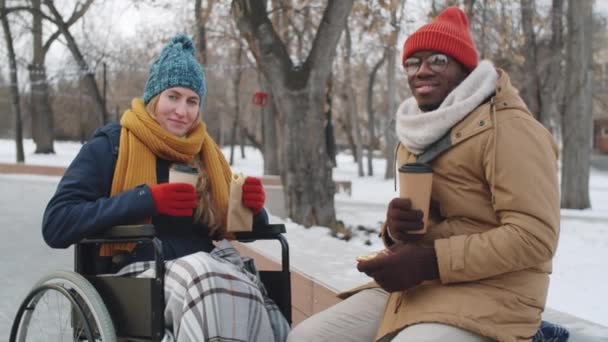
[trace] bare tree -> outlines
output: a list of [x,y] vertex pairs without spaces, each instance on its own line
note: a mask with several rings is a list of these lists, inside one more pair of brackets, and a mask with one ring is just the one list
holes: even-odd
[[31,127],[33,140],[36,145],[35,153],[54,153],[53,140],[53,116],[52,109],[50,105],[46,69],[44,64],[45,54],[43,49],[42,36],[42,25],[41,4],[40,0],[32,0],[32,13],[33,21],[32,25],[33,47],[33,53],[32,62],[28,67],[31,89]]
[[375,115],[373,90],[377,74],[380,68],[387,58],[387,54],[385,50],[385,52],[380,60],[373,65],[369,78],[367,90],[368,135],[369,137],[367,159],[367,176],[373,176],[373,152],[376,146],[375,123]]
[[538,119],[540,112],[540,93],[538,67],[537,50],[536,36],[534,30],[535,4],[535,0],[520,0],[521,7],[522,27],[524,35],[524,42],[522,49],[525,59],[523,69],[524,80],[521,89],[522,96],[532,114]]
[[593,0],[569,0],[568,7],[568,32],[566,70],[566,109],[564,113],[562,126],[563,136],[561,194],[561,204],[562,208],[581,209],[590,208],[589,187],[590,156],[592,137],[592,88],[593,78],[592,33]]
[[[349,89],[352,88],[352,81],[350,74],[350,61],[349,57],[351,52],[347,46],[351,44],[350,39],[350,34],[347,27],[345,30],[345,41],[342,62],[344,69],[341,73],[344,74],[344,85],[337,88],[340,89],[336,92],[344,106],[345,115],[337,116],[336,120],[341,128],[347,140],[349,147],[352,152],[353,161],[357,164],[359,155],[357,151],[357,146],[355,134],[355,130],[353,127],[353,118],[352,113],[355,109],[356,104],[352,104],[353,96],[349,93]],[[333,90],[333,83],[332,85],[332,92]]]
[[563,0],[553,0],[551,14],[551,40],[549,44],[549,62],[548,69],[543,80],[541,90],[541,107],[540,118],[543,125],[549,129],[553,134],[557,134],[559,130],[559,124],[558,120],[560,104],[559,102],[561,98],[558,94],[560,79],[562,79],[562,67],[563,55],[562,51],[563,47]]
[[352,53],[352,41],[350,31],[347,23],[345,30],[345,53],[344,58],[345,86],[347,97],[347,104],[348,116],[350,123],[350,127],[351,131],[347,133],[353,136],[354,144],[352,152],[358,167],[358,176],[362,177],[365,175],[363,167],[362,154],[362,139],[359,121],[359,117],[356,94],[354,87],[354,79],[352,75],[352,65],[351,61]]
[[[361,63],[366,69],[368,77],[359,82],[363,93],[366,99],[366,111],[367,131],[360,131],[367,134],[367,175],[373,175],[373,160],[374,150],[379,147],[379,140],[377,136],[376,127],[377,120],[374,103],[375,97],[378,97],[382,101],[390,100],[384,91],[380,91],[382,96],[375,96],[374,92],[375,88],[385,89],[385,83],[376,85],[376,81],[381,67],[387,61],[388,49],[388,40],[394,40],[394,23],[386,19],[390,17],[391,9],[394,9],[395,4],[390,2],[382,1],[369,1],[365,2],[359,2],[354,5],[349,24],[353,37],[359,36],[356,49],[360,49],[361,45],[366,46],[365,51],[365,60],[370,61],[378,56],[378,61],[369,65],[366,63]],[[381,43],[382,49],[377,49],[378,43],[371,45],[364,43],[366,37],[374,36],[379,38],[374,40]],[[344,89],[347,86],[355,87],[357,78],[345,81]],[[395,113],[389,113],[388,116],[392,116]],[[346,65],[344,69],[349,69]]]
[[22,117],[20,105],[20,99],[18,83],[18,78],[16,56],[13,43],[13,39],[6,9],[6,0],[0,0],[0,19],[4,33],[5,41],[7,49],[7,55],[9,62],[9,66],[11,102],[12,110],[15,117],[15,134],[16,156],[16,161],[21,163],[25,162],[23,143]]
[[289,216],[295,221],[307,226],[320,225],[332,227],[336,225],[334,201],[335,187],[332,177],[332,164],[327,155],[325,138],[322,134],[325,122],[323,107],[327,81],[335,55],[335,47],[344,28],[354,0],[328,0],[309,54],[303,63],[294,65],[283,42],[274,29],[267,13],[265,1],[243,0],[233,0],[232,5],[233,14],[241,32],[246,38],[259,67],[265,75],[277,100],[278,110],[285,115],[285,136],[287,137],[283,154],[285,166],[282,175]]
[[[31,117],[32,137],[36,145],[35,153],[54,153],[53,141],[54,137],[53,111],[49,99],[49,89],[45,64],[46,56],[51,46],[61,34],[60,29],[51,34],[47,40],[43,44],[43,19],[49,20],[54,23],[54,20],[43,13],[41,9],[41,0],[31,0],[33,48],[32,61],[28,68],[31,87]],[[65,24],[68,28],[79,20],[86,13],[93,1],[94,0],[88,0],[83,3],[77,2],[71,15]]]
[[207,5],[204,9],[202,6],[202,0],[195,0],[195,13],[196,31],[197,29],[196,38],[197,43],[196,46],[198,53],[200,63],[204,65],[207,64],[207,46],[206,25],[212,13],[215,2],[214,0],[207,0]]
[[469,21],[473,21],[475,2],[476,4],[476,0],[464,0],[465,12],[467,17]]
[[327,86],[325,95],[325,99],[324,112],[326,121],[325,122],[325,136],[327,148],[327,153],[331,163],[333,167],[337,166],[337,160],[336,158],[337,150],[335,132],[333,121],[333,111],[334,107],[333,102],[334,89],[333,84],[333,72],[329,77],[327,82]]
[[270,90],[267,82],[261,72],[258,77],[262,90],[268,94],[266,105],[262,107],[261,111],[262,119],[262,151],[264,158],[264,174],[271,175],[280,175],[280,155],[281,145],[278,141],[284,141],[282,137],[279,120],[280,120],[274,96]]
[[430,15],[431,17],[435,17],[437,15],[446,8],[452,6],[459,6],[460,4],[460,0],[443,0],[439,2],[438,4],[436,0],[432,0],[431,3],[431,10]]
[[[240,104],[240,87],[242,72],[240,69],[235,74],[233,78],[233,83],[234,109],[234,113],[232,129],[231,134],[230,149],[230,153],[229,162],[232,166],[234,162],[234,149],[237,142],[237,134],[239,130],[239,125],[241,125],[240,118],[241,111]],[[243,46],[237,41],[238,47],[236,59],[236,65],[240,64],[243,52]]]
[[86,116],[83,121],[82,134],[81,139],[84,140],[91,136],[94,130],[109,120],[103,99],[100,91],[95,79],[95,76],[84,57],[76,41],[70,32],[68,22],[66,22],[55,6],[53,0],[43,0],[51,13],[53,20],[61,33],[66,40],[67,46],[79,67],[82,74],[83,85],[87,91],[90,102],[91,110],[81,114]]
[[[268,95],[266,105],[261,107],[262,127],[262,151],[264,159],[264,174],[273,175],[279,175],[281,172],[283,145],[278,142],[284,141],[283,130],[284,117],[279,111],[276,104],[276,100],[273,94],[270,86],[264,75],[258,69],[258,82],[262,91]],[[271,20],[275,29],[284,42],[289,42],[289,24],[287,7],[284,0],[272,0],[272,11]]]
[[405,0],[390,0],[390,12],[392,30],[389,36],[387,47],[387,59],[388,109],[389,119],[384,128],[384,134],[386,142],[385,147],[386,166],[384,178],[390,179],[395,177],[395,166],[394,151],[397,144],[397,139],[395,131],[395,115],[397,108],[396,85],[396,45],[398,36],[400,31],[399,19],[398,13],[403,11],[405,4]]
[[[206,6],[203,6],[203,0],[195,0],[195,4],[194,8],[196,33],[195,35],[196,41],[197,56],[199,61],[203,66],[205,68],[209,62],[209,56],[208,47],[209,43],[208,38],[208,31],[207,26],[209,22],[217,0],[206,0]],[[205,101],[203,104],[203,111],[208,132],[212,135],[215,141],[222,145],[224,142],[224,117],[217,111],[209,110],[209,101]]]

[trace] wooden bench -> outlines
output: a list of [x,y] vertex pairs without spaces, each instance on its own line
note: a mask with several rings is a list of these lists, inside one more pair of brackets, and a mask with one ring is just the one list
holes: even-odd
[[[292,326],[296,325],[300,322],[314,314],[324,310],[341,301],[332,290],[316,282],[305,274],[295,271],[292,267],[291,273],[292,311]],[[280,270],[280,266],[278,262],[248,246],[242,243],[233,242],[234,247],[242,254],[254,258],[258,270]]]
[[352,182],[347,180],[338,180],[334,181],[336,188],[336,192],[341,193],[339,192],[346,193],[350,196],[352,196]]
[[51,176],[62,176],[65,171],[65,167],[35,165],[19,163],[14,164],[4,163],[0,163],[0,173],[15,174],[29,174]]
[[[352,197],[352,182],[349,180],[335,180],[334,182],[336,189],[336,193],[345,193]],[[265,187],[270,186],[282,186],[282,182],[280,176],[276,175],[264,175],[260,177],[260,178]]]
[[[265,189],[266,195],[266,199],[265,208],[273,215],[284,219],[287,218],[287,210],[285,206],[285,202],[282,182],[280,176],[276,175],[264,175],[260,177]],[[352,196],[352,182],[347,180],[341,180],[336,182],[335,180],[336,192],[341,192]]]
[[282,182],[280,176],[278,175],[264,175],[260,177],[260,178],[264,186],[282,186]]
[[[298,267],[297,256],[292,258],[291,278],[292,300],[292,327],[314,314],[319,312],[341,301],[336,295],[338,291],[328,288],[312,277],[294,269]],[[570,341],[585,342],[608,341],[608,327],[562,312],[548,308],[542,314],[542,319],[565,326],[570,332]],[[252,246],[235,243],[237,249],[243,254],[254,258],[258,269],[279,270],[279,263],[271,256],[266,254],[270,249],[265,248],[261,250]],[[297,244],[292,249],[292,254],[297,254]],[[289,240],[289,232],[285,235]]]

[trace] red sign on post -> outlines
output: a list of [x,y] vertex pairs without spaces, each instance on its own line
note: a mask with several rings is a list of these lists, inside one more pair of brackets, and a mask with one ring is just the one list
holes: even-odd
[[255,92],[252,99],[252,103],[255,105],[260,106],[265,106],[267,102],[268,94],[268,93],[261,91],[257,91],[259,92]]

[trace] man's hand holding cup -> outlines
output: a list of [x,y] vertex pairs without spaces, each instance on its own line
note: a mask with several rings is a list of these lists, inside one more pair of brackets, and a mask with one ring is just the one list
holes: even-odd
[[424,234],[411,234],[415,231],[419,231],[424,228],[424,214],[422,210],[412,208],[412,203],[410,199],[406,198],[395,198],[389,203],[386,220],[387,226],[387,233],[390,238],[396,242],[398,241],[405,242],[419,240]]

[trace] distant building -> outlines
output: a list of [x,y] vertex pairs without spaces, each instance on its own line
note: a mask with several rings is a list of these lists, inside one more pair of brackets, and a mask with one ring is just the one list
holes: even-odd
[[594,120],[594,142],[593,147],[599,152],[608,154],[608,118],[599,118]]
[[593,87],[594,89],[594,141],[593,146],[596,151],[601,153],[608,154],[608,32],[604,31],[599,39],[599,41],[595,42],[597,49],[594,54],[594,62],[595,66],[594,71],[595,82]]

